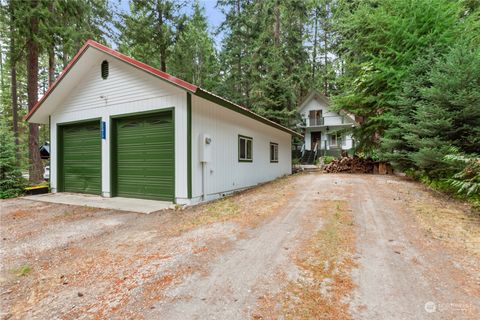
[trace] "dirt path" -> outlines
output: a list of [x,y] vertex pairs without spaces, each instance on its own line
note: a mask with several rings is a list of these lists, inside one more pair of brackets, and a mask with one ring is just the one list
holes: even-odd
[[[320,210],[314,203],[320,201],[345,201],[352,207],[358,235],[354,257],[359,266],[351,273],[356,287],[351,296],[350,310],[353,318],[360,319],[471,319],[479,317],[480,303],[474,275],[469,273],[470,283],[463,274],[459,283],[457,275],[468,270],[454,261],[460,257],[449,254],[449,250],[426,236],[415,222],[409,197],[416,196],[428,201],[431,196],[419,185],[393,177],[341,175],[310,175],[299,178],[308,189],[297,193],[289,200],[289,205],[280,211],[275,219],[256,229],[248,231],[244,239],[237,241],[231,250],[210,263],[208,275],[195,274],[167,293],[169,298],[158,304],[153,314],[162,315],[169,319],[242,319],[262,314],[254,311],[259,296],[279,290],[280,286],[275,283],[273,275],[280,269],[287,274],[287,281],[296,281],[300,272],[286,249],[298,250],[300,239],[312,237],[314,232],[305,233],[306,218],[316,231],[322,226],[322,219],[311,219],[312,210]],[[319,194],[319,190],[329,190]],[[430,247],[425,249],[425,241]]]
[[[312,207],[312,203],[308,199],[312,192],[296,193],[287,206],[283,208],[276,218],[258,228],[247,231],[243,238],[237,241],[230,251],[219,257],[210,264],[208,275],[195,274],[191,276],[179,286],[167,291],[168,300],[160,302],[152,314],[160,315],[166,319],[243,319],[251,317],[258,297],[272,290],[275,285],[273,276],[280,268],[288,272],[290,277],[295,278],[296,272],[295,266],[289,261],[288,250],[295,247],[304,232],[305,219]],[[302,178],[302,183],[315,187],[317,179],[313,176],[306,176]],[[321,220],[311,221],[318,229],[321,224]]]
[[[354,297],[351,308],[355,318],[362,319],[478,319],[480,310],[479,282],[468,269],[457,262],[464,260],[462,254],[469,255],[466,251],[462,250],[455,253],[438,241],[426,236],[415,220],[413,199],[418,196],[424,201],[433,201],[432,197],[418,184],[385,177],[372,176],[336,177],[354,184],[356,191],[353,195],[354,211],[358,228],[357,256],[360,268],[354,271],[354,279],[358,286],[354,293]],[[480,265],[477,265],[477,272],[480,272]],[[441,209],[433,207],[435,211]]]
[[1,202],[0,222],[0,319],[247,319],[480,319],[480,216],[467,214],[468,208],[433,195],[419,184],[391,176],[306,174],[289,177],[215,202],[181,211],[172,211],[148,215],[52,204],[44,204],[18,199]]

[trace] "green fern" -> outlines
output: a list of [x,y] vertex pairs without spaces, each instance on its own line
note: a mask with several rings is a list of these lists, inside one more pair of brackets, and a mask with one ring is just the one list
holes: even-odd
[[447,179],[448,183],[460,194],[466,194],[467,196],[476,195],[480,195],[480,157],[473,155],[465,155],[451,154],[446,156],[445,155],[445,160],[449,162],[462,163],[464,167],[461,171],[454,174],[451,178]]

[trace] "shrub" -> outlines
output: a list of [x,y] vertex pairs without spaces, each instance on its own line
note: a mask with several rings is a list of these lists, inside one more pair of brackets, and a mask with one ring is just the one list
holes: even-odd
[[22,193],[24,185],[24,179],[22,178],[21,171],[16,162],[16,153],[14,139],[12,132],[3,121],[0,125],[0,198],[6,198],[15,197]]
[[336,159],[335,157],[331,156],[324,156],[323,159],[323,163],[326,165],[330,163]]
[[480,196],[480,158],[476,156],[472,155],[463,155],[451,154],[444,157],[447,162],[459,163],[463,164],[463,169],[460,171],[454,174],[451,178],[447,179],[448,183],[458,192],[456,193],[464,194],[468,196]]

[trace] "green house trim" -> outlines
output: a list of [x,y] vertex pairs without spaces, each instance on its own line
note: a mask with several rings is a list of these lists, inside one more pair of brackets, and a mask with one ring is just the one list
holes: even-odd
[[192,199],[192,99],[191,94],[187,91],[187,195],[188,199]]

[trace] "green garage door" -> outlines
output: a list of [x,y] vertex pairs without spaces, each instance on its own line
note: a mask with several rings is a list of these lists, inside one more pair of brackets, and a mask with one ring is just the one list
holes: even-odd
[[118,196],[151,199],[173,201],[174,197],[174,126],[172,116],[172,111],[166,111],[156,114],[123,118],[115,120],[114,127],[115,136],[114,143],[113,175],[114,177],[113,184],[114,195]]
[[62,191],[97,194],[101,194],[101,146],[100,125],[99,121],[69,125],[59,127],[61,146],[59,163],[60,165],[60,184],[59,189]]

